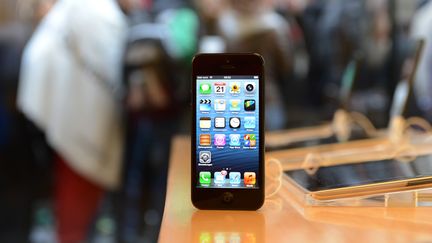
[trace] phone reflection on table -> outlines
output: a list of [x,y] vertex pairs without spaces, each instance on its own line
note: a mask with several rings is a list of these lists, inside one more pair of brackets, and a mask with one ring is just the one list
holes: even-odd
[[227,242],[232,243],[243,242],[250,243],[263,242],[265,238],[264,232],[265,222],[264,216],[260,212],[240,211],[204,211],[202,210],[194,212],[192,219],[192,237],[191,235],[192,242],[207,243],[223,243]]
[[242,242],[249,243],[256,243],[257,241],[256,237],[254,233],[249,233],[227,232],[217,232],[213,233],[209,232],[201,232],[199,238],[199,243],[227,243],[225,242],[234,243],[238,243]]

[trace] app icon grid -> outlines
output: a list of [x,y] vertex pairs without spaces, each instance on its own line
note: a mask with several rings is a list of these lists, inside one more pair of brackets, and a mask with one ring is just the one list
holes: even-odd
[[[258,79],[252,79],[202,80],[197,79],[197,98],[196,117],[197,122],[196,127],[197,135],[197,160],[199,160],[199,155],[200,151],[207,151],[211,152],[212,158],[212,167],[200,166],[197,165],[197,172],[210,172],[212,177],[212,182],[201,186],[199,182],[197,187],[237,187],[241,188],[248,187],[258,188],[257,184],[249,185],[245,185],[243,176],[245,172],[255,173],[258,178],[259,160],[259,150],[258,146],[259,136],[259,119],[258,112],[259,108],[258,97]],[[240,183],[236,184],[230,183],[229,175],[225,175],[224,182],[215,183],[215,173],[223,170],[229,167],[229,173],[236,172],[240,173],[241,177]],[[211,118],[211,127],[208,129],[200,129],[200,117]],[[210,135],[211,145],[200,145],[200,134]],[[240,119],[240,128],[231,128],[229,122],[231,117],[236,117]],[[201,83],[206,84],[213,84],[208,88],[213,92],[207,93],[200,93]],[[225,92],[221,92],[217,93],[215,83],[223,83],[225,83]],[[245,92],[245,87],[246,83],[253,83],[255,87],[255,92]],[[236,91],[231,93],[231,83],[238,83]],[[216,126],[216,118],[220,119],[218,122],[219,127]],[[224,117],[224,127],[222,127],[222,117]],[[205,142],[208,142],[208,137],[204,137]],[[231,106],[234,102],[234,108]]]

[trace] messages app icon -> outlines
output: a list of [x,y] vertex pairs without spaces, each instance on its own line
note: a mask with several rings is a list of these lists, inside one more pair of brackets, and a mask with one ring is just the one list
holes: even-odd
[[200,84],[200,94],[204,94],[206,95],[211,94],[211,84],[208,82],[204,82]]

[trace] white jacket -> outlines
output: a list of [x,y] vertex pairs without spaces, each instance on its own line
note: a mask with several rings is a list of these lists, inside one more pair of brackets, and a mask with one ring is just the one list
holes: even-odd
[[27,117],[45,131],[48,140],[52,147],[68,162],[70,167],[83,176],[96,183],[108,189],[113,189],[118,186],[120,179],[120,174],[123,151],[123,129],[120,113],[120,107],[116,93],[121,87],[121,76],[122,58],[126,42],[127,26],[126,20],[115,0],[60,0],[53,8],[39,26],[24,51],[18,95],[18,105]]

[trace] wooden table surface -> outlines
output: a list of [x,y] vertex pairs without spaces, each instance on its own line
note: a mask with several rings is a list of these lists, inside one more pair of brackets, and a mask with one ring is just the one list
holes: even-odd
[[291,193],[284,187],[274,196],[266,200],[264,205],[259,211],[208,211],[194,209],[190,199],[190,137],[181,136],[173,139],[171,154],[165,209],[159,237],[159,242],[300,242],[351,242],[410,242],[421,243],[432,242],[432,207],[408,208],[359,207],[314,207],[306,206],[296,200]]

